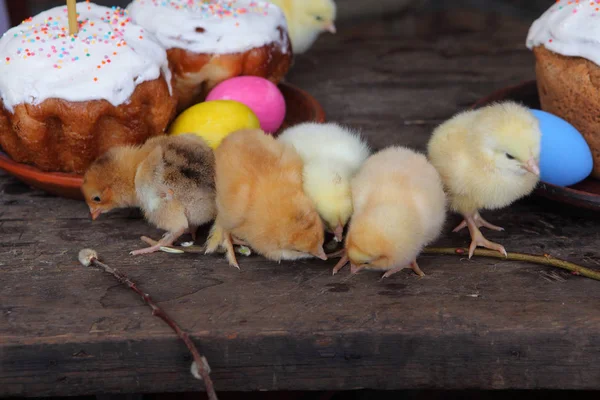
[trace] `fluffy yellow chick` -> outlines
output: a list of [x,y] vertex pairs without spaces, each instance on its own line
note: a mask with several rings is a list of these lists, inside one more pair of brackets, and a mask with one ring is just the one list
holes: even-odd
[[336,5],[333,0],[267,0],[280,7],[283,11],[287,20],[289,36],[292,43],[293,53],[298,54],[306,52],[316,40],[320,34],[327,31],[332,33],[336,33],[335,21],[336,17]]
[[358,133],[334,123],[319,124],[310,122],[297,125],[287,129],[277,139],[293,146],[303,160],[303,185],[305,193],[313,200],[319,213],[330,232],[334,233],[337,240],[342,241],[344,227],[352,215],[352,199],[350,181],[370,154],[370,150],[368,146]]
[[167,232],[156,245],[147,248],[131,251],[132,256],[156,252],[163,246],[168,246],[188,230],[194,238],[198,227],[214,219],[216,214],[214,172],[214,154],[204,140],[193,134],[174,136],[160,136],[149,139],[143,146],[119,146],[111,149],[95,161],[86,172],[82,189],[94,220],[101,214],[115,208],[136,206],[140,207],[145,217],[150,223]]
[[352,181],[352,192],[354,211],[349,227],[342,259],[338,262],[333,271],[334,275],[350,261],[352,274],[364,269],[387,271],[381,278],[386,278],[405,268],[410,267],[419,275],[424,275],[417,263],[416,259],[424,247],[438,237],[445,221],[446,211],[446,200],[441,179],[434,167],[429,163],[425,156],[403,147],[389,147],[369,157]]
[[220,247],[225,248],[229,264],[239,268],[233,249],[233,243],[246,245],[267,258],[276,261],[316,257],[326,260],[327,258],[323,249],[324,227],[312,201],[303,191],[302,182],[302,160],[293,147],[278,141],[261,130],[241,130],[228,135],[215,151],[216,164],[217,216],[208,240],[206,253],[213,253]]
[[499,209],[507,206],[532,192],[539,180],[539,158],[541,134],[538,121],[534,115],[525,107],[513,102],[504,102],[460,113],[445,122],[435,129],[428,145],[428,157],[442,177],[449,199],[450,208],[464,217],[464,221],[454,229],[454,233],[468,226],[472,240],[469,250],[469,259],[478,245],[498,251],[505,255],[507,250],[501,245],[487,240],[479,230],[481,226],[500,231],[504,228],[490,224],[479,215],[480,209]]

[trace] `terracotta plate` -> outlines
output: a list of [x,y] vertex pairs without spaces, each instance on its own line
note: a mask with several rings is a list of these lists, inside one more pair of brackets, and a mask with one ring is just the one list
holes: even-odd
[[[560,202],[573,205],[579,207],[600,211],[600,181],[592,178],[587,178],[586,180],[570,187],[563,187],[541,182],[535,192],[535,194]],[[488,104],[494,102],[506,100],[512,100],[517,101],[531,108],[540,109],[540,105],[536,83],[535,81],[528,81],[521,84],[499,90],[486,97],[481,99],[474,104],[472,108],[477,108]]]
[[[32,186],[56,195],[69,198],[83,200],[80,190],[82,182],[82,177],[78,175],[59,173],[52,173],[44,172],[34,167],[12,161],[6,154],[0,151],[0,168],[6,171],[20,180]],[[287,111],[284,123],[281,129],[300,123],[310,121],[325,122],[325,114],[320,104],[308,93],[290,84],[283,83],[278,86],[286,99]]]

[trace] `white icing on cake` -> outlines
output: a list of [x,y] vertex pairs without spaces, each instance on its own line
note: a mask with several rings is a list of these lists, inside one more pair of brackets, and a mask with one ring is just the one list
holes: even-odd
[[283,35],[283,41],[278,28],[280,27],[287,33],[287,25],[284,13],[276,5],[263,1],[239,0],[172,0],[168,1],[154,0],[134,0],[127,8],[134,22],[153,33],[166,49],[178,48],[197,53],[222,54],[243,52],[272,43],[278,43],[284,53],[289,50],[287,35]]
[[600,0],[592,0],[568,1],[562,0],[555,3],[531,25],[527,38],[526,44],[529,49],[541,45],[551,51],[564,56],[571,56],[582,57],[600,65]]
[[69,37],[67,6],[61,6],[46,11],[26,20],[22,24],[7,31],[0,40],[0,92],[5,108],[12,112],[15,105],[23,103],[38,104],[49,98],[58,98],[70,101],[106,100],[115,106],[126,103],[138,84],[159,78],[162,71],[170,89],[171,76],[165,51],[151,34],[133,23],[125,9],[102,7],[94,3],[77,3],[79,34]]

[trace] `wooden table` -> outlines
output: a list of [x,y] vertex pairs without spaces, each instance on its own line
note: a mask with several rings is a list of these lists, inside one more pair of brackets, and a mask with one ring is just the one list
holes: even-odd
[[[76,259],[80,248],[95,247],[107,263],[127,273],[188,331],[210,361],[217,390],[299,390],[371,388],[380,389],[425,388],[453,389],[528,388],[600,389],[600,283],[543,266],[478,258],[471,261],[451,256],[423,256],[419,262],[427,276],[421,279],[407,270],[381,282],[378,273],[330,275],[334,261],[269,262],[257,257],[241,258],[242,272],[229,267],[221,257],[165,254],[132,258],[127,251],[144,245],[138,239],[141,234],[160,236],[132,211],[115,212],[92,222],[83,203],[50,196],[27,187],[6,175],[0,174],[0,396],[78,395],[113,392],[157,392],[197,390],[203,386],[189,375],[190,357],[181,342],[134,294],[103,273],[80,266]],[[343,29],[339,35],[324,37],[309,55],[298,58],[288,80],[316,95],[331,119],[362,128],[375,148],[397,143],[422,150],[433,127],[495,89],[533,78],[533,58],[524,45],[528,23],[479,14],[440,14],[368,23]],[[600,216],[529,198],[504,211],[486,214],[490,221],[506,227],[506,233],[489,233],[489,239],[501,241],[511,251],[549,254],[600,269]],[[467,246],[468,234],[448,232],[459,219],[452,215],[439,246]]]

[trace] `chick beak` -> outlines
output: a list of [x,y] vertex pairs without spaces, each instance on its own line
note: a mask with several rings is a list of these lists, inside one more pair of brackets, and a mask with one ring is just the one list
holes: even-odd
[[336,34],[337,30],[335,24],[332,22],[325,26],[325,30],[333,34]]
[[90,212],[92,220],[95,220],[101,215],[102,211],[101,209],[96,209],[90,208]]
[[538,165],[534,158],[530,158],[523,166],[524,169],[533,174],[539,176],[540,174],[540,170]]
[[322,246],[320,246],[318,251],[312,254],[316,257],[322,260],[328,260],[328,258]]
[[364,265],[357,265],[353,263],[351,263],[351,273],[354,274],[358,273],[360,270],[364,268]]
[[341,223],[333,230],[335,237],[335,241],[339,243],[342,242],[343,238],[343,232],[344,228]]

